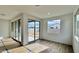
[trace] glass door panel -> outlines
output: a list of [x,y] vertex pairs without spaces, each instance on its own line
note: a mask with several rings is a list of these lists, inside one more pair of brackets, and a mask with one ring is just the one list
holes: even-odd
[[14,39],[16,39],[15,35],[16,37],[15,32],[16,34],[15,27],[15,21],[14,24],[14,30],[13,35]]
[[15,40],[15,22],[12,22],[11,25],[11,35]]
[[21,26],[22,20],[20,19],[18,20],[17,20],[13,22],[11,22],[11,37],[17,41],[21,43],[23,43],[23,39],[21,38],[23,38],[22,33],[22,24]]
[[13,38],[14,28],[14,24],[15,23],[11,22],[11,35]]
[[15,37],[17,41],[18,39],[18,21],[15,21]]
[[34,41],[34,22],[30,21],[28,23],[28,42]]
[[76,34],[79,38],[79,13],[76,17]]
[[21,20],[19,18],[18,23],[18,40],[21,42],[22,41],[21,36]]
[[39,21],[35,21],[35,40],[39,39]]

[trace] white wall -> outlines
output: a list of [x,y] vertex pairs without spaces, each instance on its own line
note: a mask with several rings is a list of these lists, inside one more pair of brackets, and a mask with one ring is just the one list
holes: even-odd
[[8,37],[9,35],[9,21],[5,20],[0,20],[0,37]]
[[[73,14],[71,13],[72,14],[61,15],[63,16],[52,17],[48,19],[45,19],[41,20],[41,28],[40,33],[41,31],[40,37],[41,39],[45,39],[57,42],[71,45],[72,44],[73,32]],[[61,21],[61,26],[60,24],[61,28],[61,32],[58,34],[51,33],[53,34],[51,34],[47,33],[47,21],[49,20],[53,20],[54,19],[60,19]]]
[[23,24],[23,45],[29,44],[28,43],[28,30],[27,32],[28,28],[27,28],[28,16],[25,14],[23,14],[23,19],[22,17],[23,22],[22,26]]

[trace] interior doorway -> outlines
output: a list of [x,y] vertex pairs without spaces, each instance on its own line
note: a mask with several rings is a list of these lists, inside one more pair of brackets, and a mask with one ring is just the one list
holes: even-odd
[[39,39],[40,29],[40,21],[32,20],[30,21],[28,21],[28,42],[32,42],[38,39]]

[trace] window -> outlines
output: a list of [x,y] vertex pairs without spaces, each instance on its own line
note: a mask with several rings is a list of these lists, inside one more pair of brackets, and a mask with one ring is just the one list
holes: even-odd
[[48,33],[59,33],[60,31],[60,20],[49,20],[48,23],[48,31],[47,29]]
[[79,15],[77,15],[76,18],[76,35],[79,36]]

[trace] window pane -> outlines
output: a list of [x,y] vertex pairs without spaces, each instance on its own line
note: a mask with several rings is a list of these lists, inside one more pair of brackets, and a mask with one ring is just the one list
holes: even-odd
[[78,32],[76,32],[79,37],[79,15],[77,15],[76,24],[77,29],[76,27],[77,31]]
[[12,22],[11,25],[11,35],[15,40],[15,22]]
[[28,39],[29,42],[34,41],[34,22],[28,22],[28,38],[29,40]]
[[39,39],[39,22],[37,21],[35,21],[35,40]]
[[15,29],[16,35],[15,33],[16,37],[15,35],[17,41],[18,39],[18,21],[16,21],[15,24]]
[[48,23],[48,33],[59,33],[60,31],[60,20],[49,20]]
[[19,35],[18,39],[21,43],[21,20],[18,20],[18,37]]

